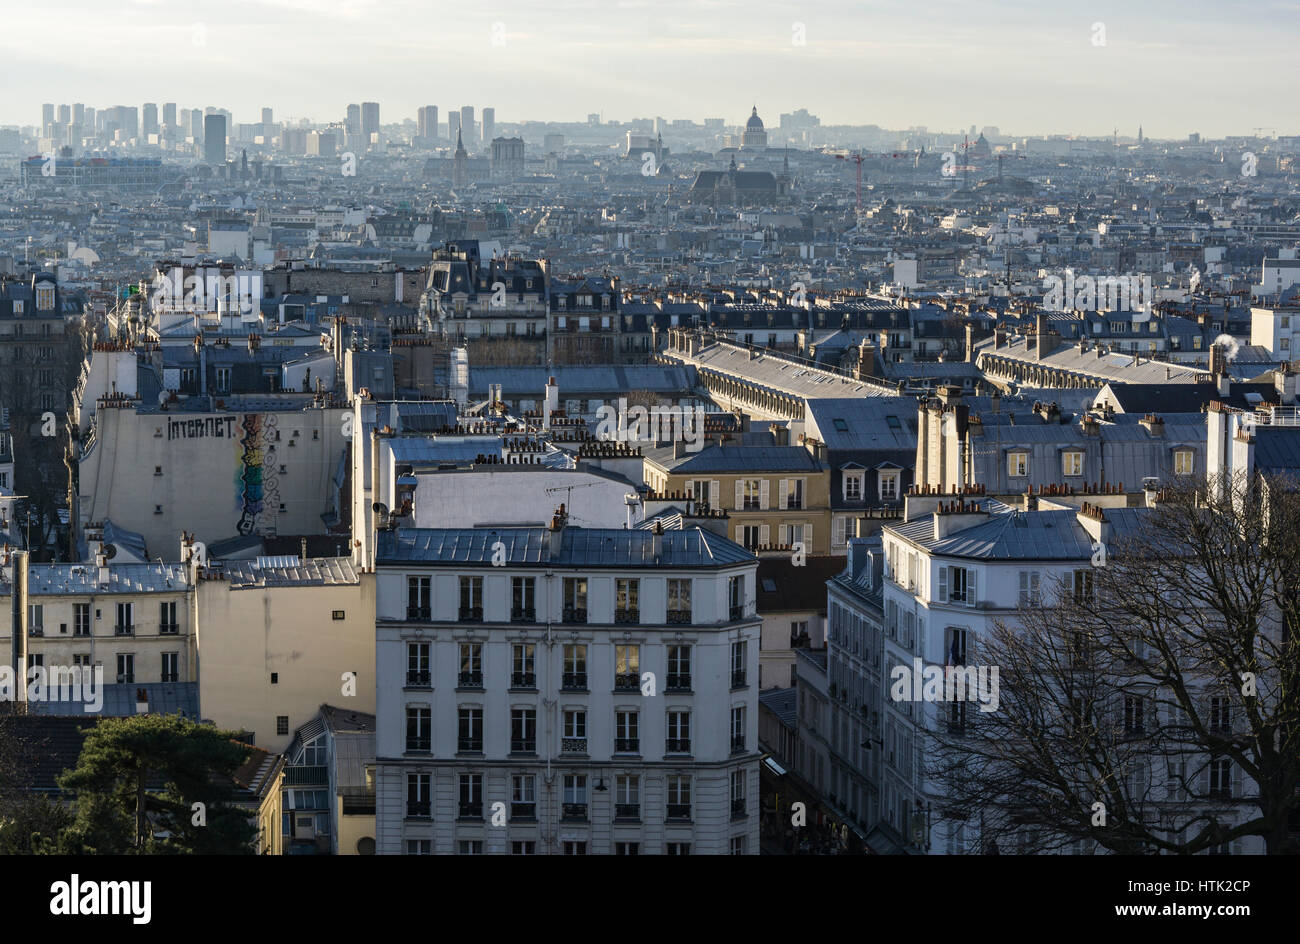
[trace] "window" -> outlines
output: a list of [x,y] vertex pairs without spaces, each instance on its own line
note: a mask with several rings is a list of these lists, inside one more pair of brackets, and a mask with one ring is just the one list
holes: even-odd
[[567,709],[563,713],[562,741],[561,750],[565,753],[587,753],[586,711],[582,709]]
[[691,645],[669,645],[667,651],[668,658],[667,663],[666,688],[671,691],[689,691],[691,687]]
[[976,599],[976,572],[970,568],[942,566],[939,568],[940,584],[939,601],[950,603],[959,603],[974,607]]
[[670,710],[667,714],[667,740],[665,749],[667,753],[690,753],[691,748],[690,733],[690,712],[686,710]]
[[514,774],[512,778],[512,795],[511,818],[525,820],[536,819],[536,776],[531,774]]
[[406,840],[406,854],[411,855],[432,855],[432,840],[422,839],[424,840]]
[[860,472],[844,472],[842,476],[843,490],[843,497],[847,500],[854,501],[861,500],[863,492],[864,473]]
[[122,683],[129,683],[134,682],[134,654],[118,654],[116,658],[117,668],[117,682]]
[[462,773],[458,778],[459,805],[458,805],[459,818],[482,818],[482,775]]
[[161,682],[174,682],[178,681],[179,674],[178,667],[178,653],[174,652],[165,652],[161,654]]
[[428,687],[431,683],[430,656],[430,642],[407,642],[408,664],[406,682],[407,686],[418,687]]
[[462,576],[459,579],[460,600],[459,615],[460,621],[483,621],[483,606],[482,602],[483,588],[483,581],[482,577]]
[[737,492],[738,498],[736,506],[738,510],[759,510],[763,507],[762,498],[762,490],[763,480],[755,479],[737,480]]
[[535,607],[535,577],[512,577],[512,598],[511,621],[533,622],[536,618]]
[[616,776],[615,787],[615,818],[620,819],[639,819],[640,815],[639,775],[625,774]]
[[740,528],[741,538],[740,543],[747,549],[751,551],[757,550],[761,544],[761,525],[742,525]]
[[483,749],[482,733],[483,721],[483,709],[476,707],[460,707],[458,711],[458,751],[468,753],[480,753]]
[[563,585],[564,598],[563,623],[585,623],[587,619],[587,582],[585,578],[564,578]]
[[564,855],[586,855],[587,849],[587,843],[584,841],[569,841],[567,840],[563,842]]
[[219,393],[230,393],[231,368],[227,367],[215,367],[216,391]]
[[804,488],[804,483],[803,479],[791,479],[786,480],[785,507],[792,510],[799,510],[803,508]]
[[1078,569],[1068,575],[1067,588],[1071,598],[1076,605],[1083,605],[1091,603],[1094,597],[1094,575],[1090,569]]
[[458,840],[458,854],[465,855],[481,855],[483,852],[483,840]]
[[563,663],[562,688],[566,690],[587,690],[587,648],[585,644],[565,644],[563,648]]
[[42,635],[44,630],[43,623],[43,605],[37,604],[29,604],[28,609],[28,613],[29,635]]
[[746,815],[746,772],[742,769],[731,771],[730,780],[731,814],[733,818]]
[[536,687],[535,658],[535,645],[531,643],[517,643],[512,645],[512,664],[511,687],[530,689]]
[[638,712],[633,710],[618,710],[615,714],[615,741],[614,750],[618,753],[639,753]]
[[670,842],[666,844],[666,855],[689,855],[690,849],[690,843],[682,842]]
[[899,489],[900,473],[896,471],[883,471],[878,473],[879,493],[881,501],[895,501],[898,497]]
[[728,587],[729,611],[729,618],[733,621],[741,620],[744,616],[745,592],[745,579],[742,575],[730,577]]
[[1231,731],[1230,702],[1228,698],[1223,696],[1214,696],[1210,698],[1209,731],[1222,734]]
[[616,583],[616,600],[615,623],[639,623],[639,579],[631,578],[617,578]]
[[529,707],[517,707],[511,709],[511,753],[536,753],[536,709]]
[[732,752],[742,752],[746,750],[746,706],[736,706],[731,709],[730,717],[731,747]]
[[1063,475],[1067,477],[1077,477],[1083,475],[1083,465],[1084,455],[1082,452],[1069,451],[1062,453]]
[[615,855],[639,855],[639,842],[628,842],[620,841],[615,843]]
[[277,736],[287,736],[289,733],[289,716],[277,716],[276,725]]
[[482,643],[459,643],[460,665],[458,677],[458,688],[482,688],[483,684],[482,661]]
[[733,689],[746,687],[747,645],[747,640],[739,640],[731,643],[731,685]]
[[114,629],[115,635],[132,635],[134,630],[134,603],[117,603],[116,608],[116,621]]
[[562,809],[562,818],[567,819],[585,819],[587,815],[587,776],[582,774],[565,774],[563,778]]
[[640,678],[640,665],[639,654],[640,646],[636,644],[615,644],[615,653],[616,668],[615,675],[615,690],[639,690]]
[[406,752],[429,752],[431,748],[431,709],[427,707],[407,706],[406,713],[407,730],[406,737]]
[[1010,452],[1008,455],[1008,477],[1024,477],[1028,475],[1028,464],[1029,456],[1027,452]]
[[408,597],[407,612],[407,620],[429,620],[431,616],[431,578],[427,576],[407,576]]
[[512,840],[511,849],[512,854],[517,855],[532,855],[536,854],[536,841],[532,840]]
[[1040,571],[1019,571],[1019,606],[1028,607],[1038,605],[1040,598],[1039,592],[1040,584]]
[[1144,700],[1140,696],[1126,695],[1124,699],[1124,730],[1126,735],[1133,736],[1142,735],[1144,728]]
[[407,808],[406,817],[411,818],[426,818],[431,816],[431,775],[427,773],[408,773],[407,778],[408,789],[407,794]]
[[692,581],[688,579],[668,579],[667,584],[668,596],[666,621],[671,624],[689,624],[691,620],[692,604],[691,597]]
[[666,818],[671,819],[690,819],[692,799],[691,786],[691,776],[682,774],[670,774],[667,778],[667,803]]
[[1194,472],[1194,452],[1189,449],[1181,449],[1175,451],[1173,456],[1174,462],[1174,474],[1181,476],[1191,476]]
[[946,665],[957,666],[965,666],[967,659],[967,648],[968,638],[967,629],[960,627],[947,627]]
[[164,602],[160,604],[160,626],[159,630],[160,634],[173,635],[177,634],[179,629],[176,613],[177,613],[177,604],[174,602]]
[[1213,797],[1226,798],[1232,796],[1232,760],[1224,758],[1211,760],[1209,767],[1209,795]]

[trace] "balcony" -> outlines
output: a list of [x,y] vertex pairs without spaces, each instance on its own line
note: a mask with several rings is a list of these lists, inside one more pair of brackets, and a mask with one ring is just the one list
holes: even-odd
[[588,690],[588,680],[586,672],[567,672],[562,674],[562,690],[569,691],[584,691]]
[[741,621],[744,617],[744,609],[743,605],[731,605],[729,608],[729,617],[730,621]]
[[425,688],[431,687],[431,674],[429,670],[408,670],[406,677],[406,687]]
[[179,624],[174,622],[160,624],[159,631],[160,635],[179,635]]
[[744,670],[738,670],[731,673],[731,687],[734,689],[746,687],[746,674]]
[[29,626],[29,635],[34,636],[44,636],[44,630],[43,626],[35,625],[37,626]]
[[536,612],[535,607],[518,607],[516,606],[511,608],[511,622],[536,622]]
[[134,634],[134,624],[122,624],[114,626],[114,636],[129,636]]
[[639,608],[616,608],[615,613],[615,624],[635,624],[639,623]]
[[178,682],[178,673],[174,672],[165,672],[161,674],[161,681],[165,683],[170,682]]
[[408,800],[406,818],[431,818],[431,801],[427,800],[418,801]]
[[586,802],[576,803],[569,803],[567,802],[562,804],[562,819],[568,821],[586,821],[588,813],[588,806]]
[[679,673],[666,675],[666,691],[673,692],[690,692],[692,683],[692,676],[688,673]]
[[460,801],[458,809],[460,819],[473,819],[482,820],[482,801]]
[[615,753],[639,753],[639,738],[615,738]]
[[483,747],[482,737],[458,737],[458,753],[482,753]]
[[635,673],[622,673],[616,674],[615,681],[615,691],[635,691],[639,690],[640,680],[639,675]]
[[407,753],[429,753],[431,750],[431,737],[408,737],[406,740],[406,747],[405,749]]
[[483,618],[483,610],[482,606],[470,607],[461,606],[458,611],[458,617],[460,622],[482,622]]
[[585,624],[587,621],[587,611],[586,607],[564,607],[562,614],[562,621],[565,623],[572,623]]
[[511,688],[516,689],[536,689],[536,674],[533,672],[514,672],[511,676]]
[[731,802],[731,817],[738,818],[746,816],[746,801],[743,799],[733,799]]
[[685,820],[689,821],[691,818],[691,807],[689,803],[683,804],[677,804],[669,803],[667,806],[666,818],[672,820]]
[[511,820],[536,820],[536,803],[513,802],[511,805]]
[[134,683],[134,677],[133,673],[121,673],[116,676],[117,683]]
[[621,820],[640,820],[640,807],[639,803],[619,803],[615,805],[615,818]]
[[677,625],[684,624],[690,624],[692,620],[692,610],[678,610],[668,609],[666,616],[666,623]]
[[691,742],[689,738],[669,738],[666,740],[665,753],[676,753],[689,754],[691,750]]
[[733,735],[731,738],[731,751],[734,753],[743,753],[746,749],[746,738],[742,735]]
[[480,671],[461,671],[458,675],[458,687],[470,689],[483,689],[483,673]]
[[534,736],[529,738],[511,738],[511,753],[520,754],[536,754],[536,740]]
[[561,752],[567,754],[587,754],[587,737],[564,737],[562,740]]
[[429,621],[431,618],[431,607],[427,605],[421,606],[408,606],[406,611],[407,615],[407,620],[412,620]]

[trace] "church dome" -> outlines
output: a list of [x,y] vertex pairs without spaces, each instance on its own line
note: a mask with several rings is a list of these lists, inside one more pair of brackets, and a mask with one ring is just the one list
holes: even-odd
[[758,117],[755,105],[746,126],[746,130],[750,132],[761,132],[765,130],[762,120]]

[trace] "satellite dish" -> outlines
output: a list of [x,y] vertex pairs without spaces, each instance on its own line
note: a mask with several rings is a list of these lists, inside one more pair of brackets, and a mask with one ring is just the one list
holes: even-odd
[[102,548],[102,553],[106,560],[111,560],[116,556],[117,550],[116,545],[109,543],[105,543]]

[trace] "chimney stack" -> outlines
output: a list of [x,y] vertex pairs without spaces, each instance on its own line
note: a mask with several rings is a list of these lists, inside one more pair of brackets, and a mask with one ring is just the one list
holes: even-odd
[[561,556],[563,534],[567,521],[566,505],[562,503],[557,509],[549,529],[549,559],[556,562]]

